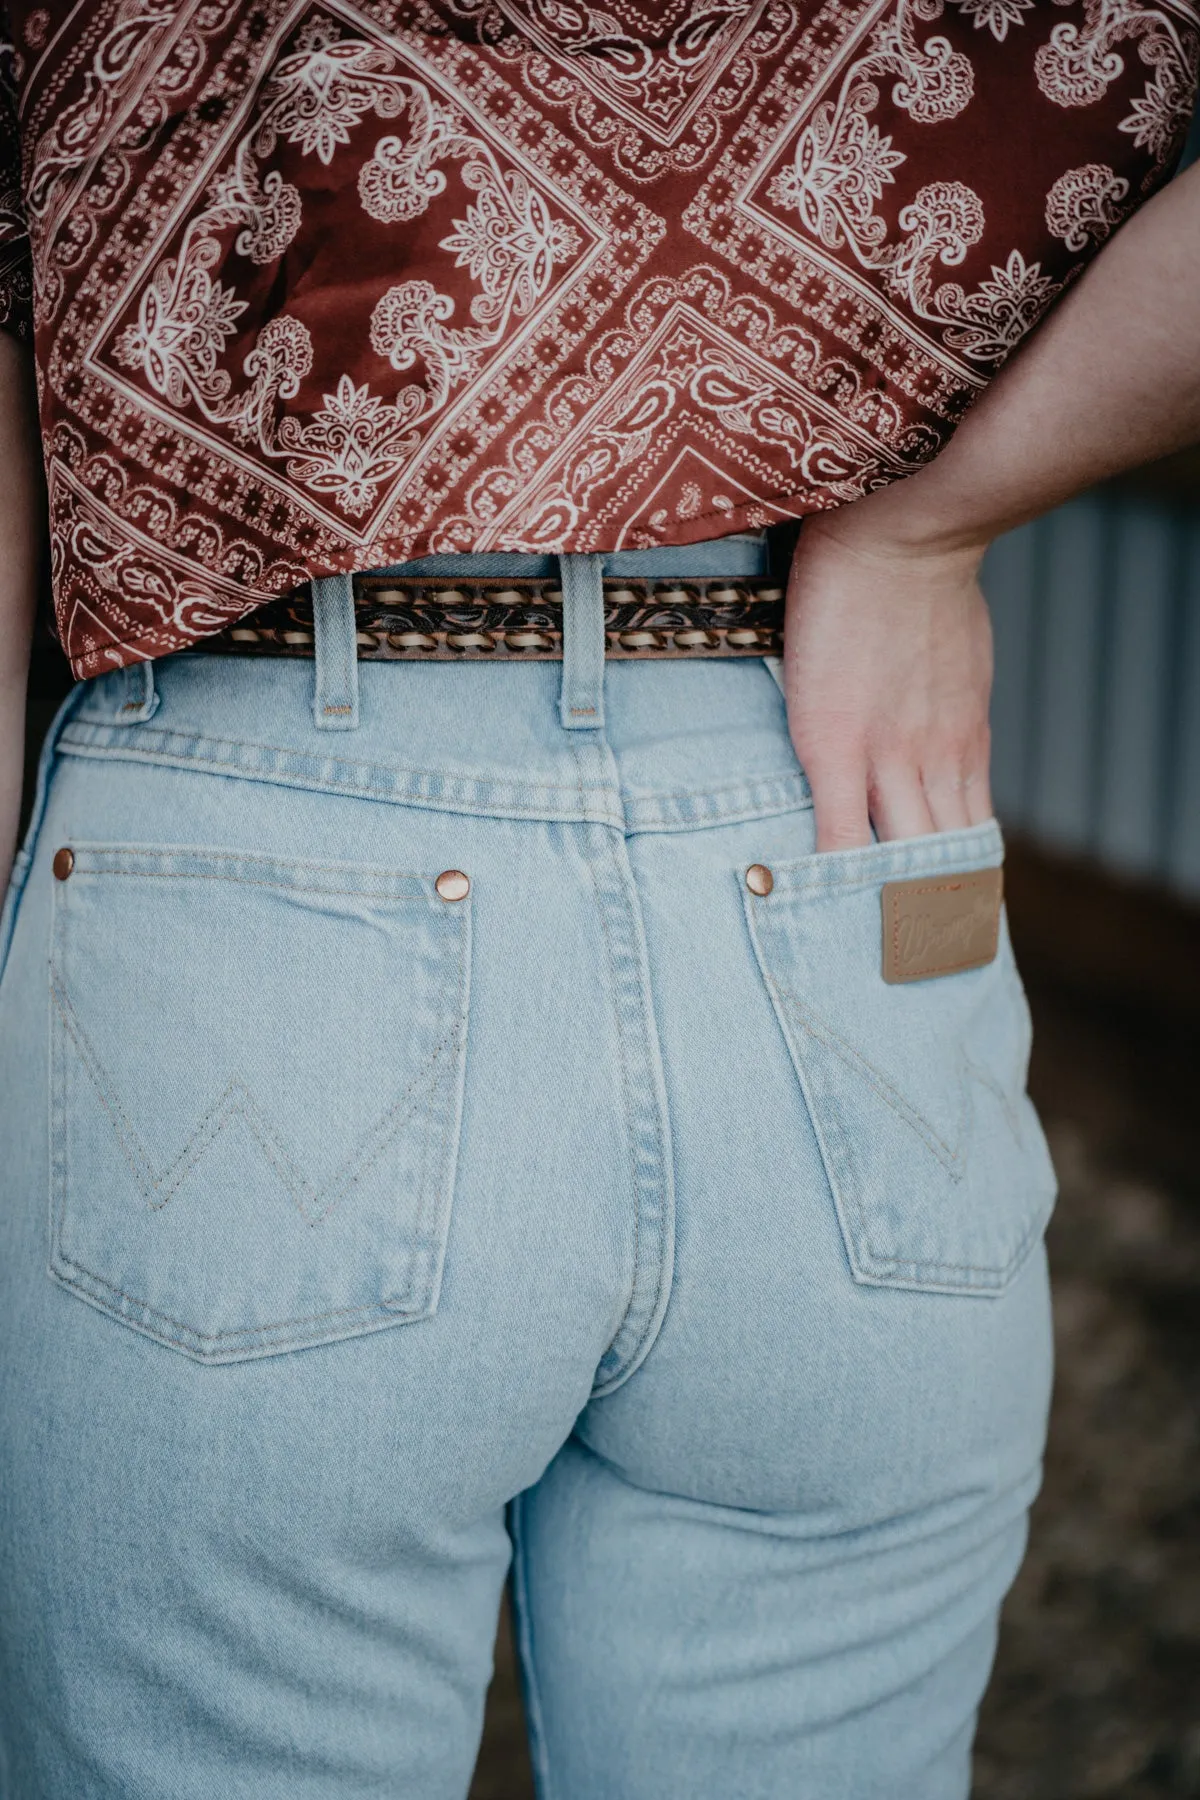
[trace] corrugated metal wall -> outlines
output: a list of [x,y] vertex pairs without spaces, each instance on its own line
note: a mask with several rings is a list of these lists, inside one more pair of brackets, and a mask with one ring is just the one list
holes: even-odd
[[1000,818],[1054,848],[1094,856],[1115,870],[1157,880],[1200,899],[1200,514],[1132,496],[1088,495],[995,543],[983,569],[996,634],[996,681],[993,710],[995,798]]
[[[1092,856],[1115,870],[1149,878],[1200,900],[1200,507],[1189,510],[1110,492],[1085,497],[995,543],[985,563],[984,584],[993,611],[997,663],[993,714],[995,807],[1002,820],[1054,848]],[[1200,159],[1200,114],[1197,110],[1183,164]]]

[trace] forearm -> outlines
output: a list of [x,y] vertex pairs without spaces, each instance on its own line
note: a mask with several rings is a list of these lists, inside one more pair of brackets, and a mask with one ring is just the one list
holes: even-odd
[[37,591],[43,513],[41,464],[36,431],[36,406],[28,351],[11,336],[0,333],[0,648],[0,895],[7,884],[16,842],[23,776],[26,693]]
[[842,511],[858,537],[875,536],[897,548],[981,551],[992,538],[1112,475],[1200,440],[1200,164],[1171,182],[1125,225],[971,409],[946,449],[919,474]]
[[1180,177],[1130,221],[976,403],[945,450],[919,474],[806,523],[790,572],[785,640],[789,717],[794,743],[813,787],[819,850],[867,843],[871,826],[884,839],[975,823],[989,812],[987,724],[990,658],[986,611],[976,578],[982,554],[991,539],[1110,475],[1200,439],[1200,171],[1199,167]]

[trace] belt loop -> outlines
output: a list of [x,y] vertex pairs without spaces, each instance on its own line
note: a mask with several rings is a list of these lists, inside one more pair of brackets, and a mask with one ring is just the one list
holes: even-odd
[[125,725],[139,724],[151,718],[158,708],[161,697],[156,690],[152,660],[144,659],[128,665],[123,670],[124,680],[119,691],[124,697],[117,702],[116,722]]
[[314,720],[317,728],[331,730],[353,729],[359,725],[358,667],[355,609],[352,576],[346,574],[311,580],[314,635],[315,678],[314,687]]
[[559,557],[563,612],[563,663],[560,716],[565,729],[597,729],[604,724],[603,705],[605,630],[603,579],[604,559],[601,555],[565,554]]

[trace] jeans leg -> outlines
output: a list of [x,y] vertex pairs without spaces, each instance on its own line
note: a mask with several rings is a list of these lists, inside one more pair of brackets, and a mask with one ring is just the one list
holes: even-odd
[[974,1720],[994,1655],[997,1609],[1020,1562],[1025,1540],[1024,1509],[1003,1503],[955,1522],[930,1513],[847,1534],[822,1534],[820,1521],[793,1514],[724,1507],[638,1487],[575,1439],[513,1512],[518,1633],[539,1800],[656,1800],[667,1793],[695,1800],[967,1800]]
[[[541,1800],[649,1800],[667,1793],[725,1800],[966,1800],[974,1718],[991,1666],[999,1607],[1020,1562],[1045,1433],[1050,1355],[1045,1259],[1039,1245],[996,1293],[940,1291],[937,1275],[877,1283],[857,1277],[818,1129],[845,1120],[871,1142],[903,1102],[866,1058],[896,1055],[900,1080],[955,1119],[959,997],[953,978],[894,996],[895,1043],[878,1032],[823,1064],[832,1032],[810,1011],[813,1117],[756,956],[743,907],[746,868],[761,861],[784,881],[812,868],[812,818],[809,811],[698,832],[644,833],[629,839],[630,863],[646,922],[648,962],[672,1130],[676,1227],[672,1293],[652,1348],[622,1387],[591,1402],[545,1476],[514,1508],[517,1607]],[[1012,1181],[996,1202],[1021,1217],[1041,1170],[1033,1136],[982,1138],[963,1147],[960,1176],[950,1176],[906,1115],[867,1198],[902,1231],[964,1231],[972,1202],[973,1154]],[[879,906],[869,853],[856,880],[787,915],[824,986],[810,1001],[879,988]],[[1009,987],[979,1001],[990,1025],[1008,1030]],[[903,1068],[905,1036],[924,1021],[927,1052],[919,1069]]]
[[[144,762],[66,756],[55,766],[0,995],[0,1792],[4,1800],[392,1800],[464,1800],[478,1743],[499,1599],[510,1559],[504,1505],[539,1476],[569,1433],[629,1300],[636,1229],[623,1099],[611,1035],[607,963],[584,843],[576,830],[301,793]],[[325,1288],[405,1230],[401,1185],[382,1223],[353,1213],[392,1141],[373,1134],[408,1054],[404,997],[426,1010],[437,995],[413,985],[412,958],[437,973],[430,944],[388,935],[389,896],[362,872],[412,871],[431,886],[443,868],[469,870],[474,901],[467,1094],[437,1310],[300,1348],[197,1361],[159,1327],[165,1314],[191,1327],[205,1295],[258,1303],[304,1245]],[[50,1278],[50,1197],[61,1195],[98,1271],[128,1299],[153,1263],[157,1323]],[[76,1105],[52,1107],[50,956],[57,918],[72,920],[62,975],[78,1042],[59,1037],[58,1068],[73,1070]],[[432,1072],[402,1122],[426,1175],[439,1160],[448,1114],[432,1103]],[[153,878],[89,874],[99,859],[138,868],[160,848]],[[261,894],[288,895],[277,930],[253,925]],[[182,903],[170,869],[191,867],[190,844],[207,861]],[[347,1219],[295,1204],[307,1191],[336,1192]],[[54,848],[76,843],[76,864],[64,885],[51,873]],[[528,894],[543,896],[545,935],[529,932]],[[286,869],[313,872],[317,888],[280,888]],[[298,953],[314,930],[330,950],[322,961]],[[349,1018],[342,996],[360,978],[370,984]],[[58,1148],[52,1181],[48,1121],[53,1109]],[[111,885],[137,881],[136,909]]]

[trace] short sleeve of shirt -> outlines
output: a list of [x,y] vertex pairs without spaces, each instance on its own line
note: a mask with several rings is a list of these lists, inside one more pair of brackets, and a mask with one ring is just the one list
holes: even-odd
[[32,276],[30,247],[22,188],[21,150],[13,46],[6,9],[0,5],[0,328],[27,339],[32,336]]

